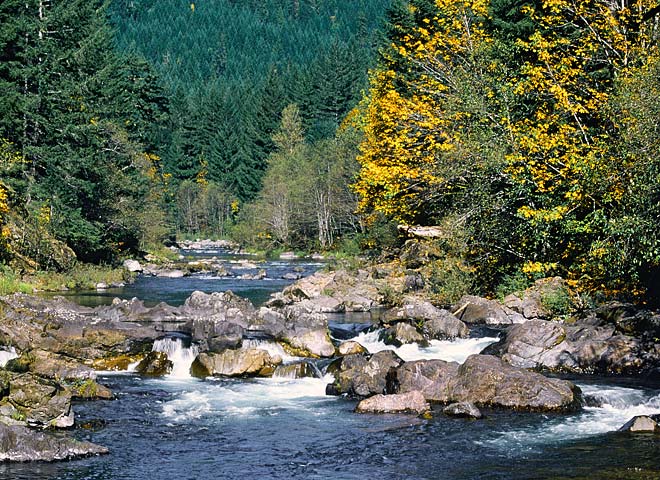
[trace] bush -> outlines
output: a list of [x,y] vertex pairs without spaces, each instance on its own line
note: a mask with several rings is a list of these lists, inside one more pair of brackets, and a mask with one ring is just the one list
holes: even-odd
[[475,293],[476,288],[474,276],[474,269],[468,265],[463,260],[453,257],[447,257],[443,259],[431,261],[420,269],[424,282],[425,289],[434,302],[443,305],[451,305],[457,302],[463,295]]

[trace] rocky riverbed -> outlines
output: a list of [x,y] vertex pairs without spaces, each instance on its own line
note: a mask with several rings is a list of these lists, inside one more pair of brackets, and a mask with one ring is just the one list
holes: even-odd
[[[405,412],[423,416],[454,415],[481,418],[481,408],[536,412],[577,412],[585,407],[585,393],[571,381],[543,375],[547,373],[635,374],[650,378],[659,374],[660,356],[653,330],[658,324],[658,315],[621,304],[605,305],[570,318],[556,319],[544,307],[541,293],[550,288],[563,288],[560,278],[543,282],[501,303],[477,297],[464,297],[455,305],[440,309],[422,296],[409,291],[406,278],[398,275],[396,269],[383,265],[362,270],[319,272],[293,283],[258,307],[231,292],[192,293],[180,307],[162,303],[151,307],[136,299],[116,299],[111,305],[85,308],[61,298],[47,299],[19,294],[0,299],[0,360],[4,363],[0,388],[0,422],[8,427],[0,435],[5,461],[67,459],[106,452],[103,447],[70,439],[60,431],[76,425],[75,404],[80,399],[111,399],[114,393],[96,381],[100,371],[136,371],[145,377],[254,378],[297,378],[324,379],[326,394],[355,398],[358,412]],[[332,322],[333,315],[374,310],[381,308],[369,323],[356,324]],[[404,298],[398,307],[383,308],[384,292],[399,288]],[[461,345],[459,354],[451,354],[454,346]]]

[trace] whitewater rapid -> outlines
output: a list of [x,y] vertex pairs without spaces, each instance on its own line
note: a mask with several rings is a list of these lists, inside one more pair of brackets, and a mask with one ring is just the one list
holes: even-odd
[[386,350],[393,350],[403,361],[428,360],[436,359],[453,362],[462,363],[471,355],[480,353],[484,348],[500,340],[496,337],[466,338],[460,338],[449,341],[431,340],[429,347],[420,347],[417,343],[403,345],[400,347],[396,347],[386,344],[379,339],[382,329],[370,332],[363,332],[350,340],[355,341],[367,349],[369,353],[375,353]]

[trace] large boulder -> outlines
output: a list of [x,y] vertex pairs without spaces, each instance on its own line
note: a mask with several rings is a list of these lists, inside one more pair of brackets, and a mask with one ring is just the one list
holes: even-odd
[[99,310],[79,306],[60,297],[49,299],[20,294],[0,298],[0,344],[12,344],[19,353],[30,350],[42,350],[55,353],[83,363],[111,355],[132,354],[151,349],[151,345],[154,339],[162,335],[153,325],[144,325],[140,323],[127,322],[119,318],[104,317]]
[[438,360],[407,362],[396,370],[396,382],[400,392],[421,391],[427,400],[440,403],[470,402],[476,405],[542,411],[569,410],[578,407],[579,397],[579,389],[569,382],[557,379],[547,378],[539,374],[510,366],[497,357],[486,355],[471,355],[461,366],[454,362],[446,362]]
[[385,312],[382,319],[383,323],[389,323],[395,321],[406,321],[417,324],[420,324],[422,332],[427,339],[437,339],[441,340],[459,337],[467,337],[469,333],[469,329],[465,323],[460,320],[450,312],[446,310],[437,308],[429,302],[420,300],[415,300],[398,307],[393,308]]
[[9,426],[0,422],[0,462],[9,462],[52,461],[69,460],[94,455],[107,454],[108,450],[104,447],[88,442],[83,442],[66,437],[37,431],[21,426]]
[[512,326],[507,332],[503,341],[493,347],[488,351],[501,356],[504,361],[512,365],[525,368],[532,368],[583,373],[635,373],[649,366],[648,362],[653,360],[638,339],[624,335],[616,334],[613,326],[594,326],[583,323],[565,324],[542,320],[531,320],[523,324]]
[[471,355],[458,369],[456,378],[451,387],[451,395],[452,401],[464,401],[471,402],[477,405],[540,411],[551,411],[570,410],[578,407],[580,394],[578,388],[570,382],[558,379],[545,377],[540,374],[517,368],[508,365],[498,358],[490,355]]
[[386,395],[379,394],[365,399],[359,402],[355,410],[357,413],[412,413],[420,415],[430,412],[430,406],[421,392],[415,391],[407,393]]
[[452,391],[453,385],[459,366],[456,362],[448,362],[441,360],[418,360],[420,361],[407,362],[397,369],[396,374],[400,392],[421,391],[427,400],[440,403],[446,403],[453,400]]
[[254,348],[248,349],[226,350],[220,353],[202,353],[197,356],[191,367],[191,374],[196,377],[221,376],[235,377],[250,376],[271,376],[276,368],[283,360],[279,357],[273,357],[267,351]]
[[20,373],[28,371],[40,376],[52,379],[65,380],[96,379],[96,373],[93,369],[70,358],[62,355],[38,349],[24,352],[20,357],[9,361],[5,367],[8,370]]
[[470,295],[464,295],[452,309],[452,313],[460,320],[468,324],[505,325],[519,323],[523,323],[527,320],[522,315],[502,305],[496,301]]
[[262,307],[258,313],[258,322],[252,328],[261,330],[270,336],[289,345],[295,354],[300,356],[321,357],[332,357],[335,353],[335,349],[329,337],[328,323],[327,316],[317,308],[312,301],[301,301],[296,303],[279,308]]
[[390,370],[398,368],[403,362],[394,352],[387,350],[370,355],[350,355],[340,358],[328,367],[328,372],[335,374],[335,381],[327,386],[326,393],[332,395],[348,394],[352,396],[363,397],[387,392],[387,377]]
[[48,427],[66,428],[73,425],[74,419],[71,403],[72,395],[70,391],[57,382],[28,373],[18,374],[6,373],[3,378],[5,387],[1,393],[0,406],[4,406],[3,412],[29,425]]

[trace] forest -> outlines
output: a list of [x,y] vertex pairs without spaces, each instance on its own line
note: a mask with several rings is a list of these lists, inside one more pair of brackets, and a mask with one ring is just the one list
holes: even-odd
[[619,298],[652,298],[658,292],[660,195],[658,22],[660,6],[656,1],[558,0],[367,0],[344,2],[337,0],[204,1],[150,0],[81,1],[7,0],[0,4],[0,257],[15,270],[69,268],[73,261],[112,263],[178,237],[231,237],[252,248],[345,249],[357,254],[397,247],[396,225],[433,225],[442,233],[436,238],[438,282],[458,282],[461,288],[494,294],[547,276],[562,275],[573,288]]

